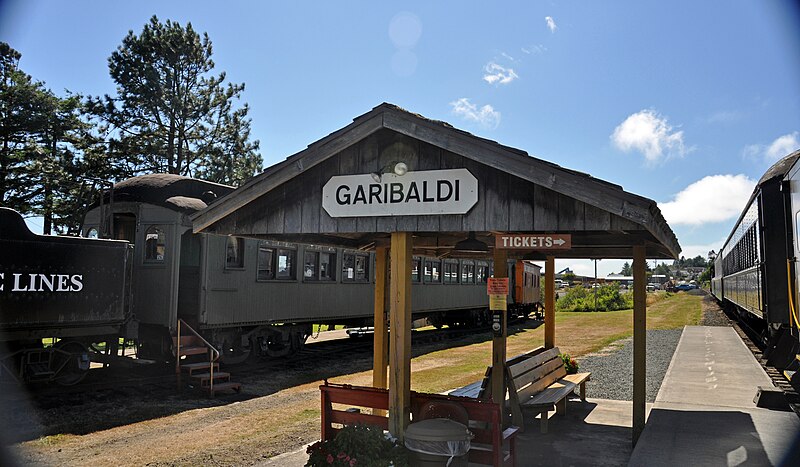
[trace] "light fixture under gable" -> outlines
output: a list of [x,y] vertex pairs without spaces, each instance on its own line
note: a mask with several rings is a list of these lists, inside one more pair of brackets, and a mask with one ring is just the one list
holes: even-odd
[[383,174],[389,173],[393,173],[399,176],[403,176],[408,172],[408,168],[407,164],[401,161],[392,161],[384,166],[376,172],[369,173],[375,182],[380,183],[382,179]]
[[477,239],[474,232],[470,231],[467,239],[457,242],[454,246],[453,251],[463,253],[488,253],[489,249],[487,244]]

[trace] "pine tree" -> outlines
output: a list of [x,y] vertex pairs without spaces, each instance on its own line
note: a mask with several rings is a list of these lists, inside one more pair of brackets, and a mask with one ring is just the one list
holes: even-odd
[[239,184],[261,169],[262,160],[258,151],[259,141],[250,141],[250,123],[247,103],[239,107],[234,106],[244,90],[244,84],[225,83],[226,73],[213,75],[212,44],[207,34],[199,35],[188,22],[185,27],[168,20],[163,24],[154,15],[138,36],[131,30],[109,59],[110,74],[117,87],[117,97],[91,98],[88,102],[92,112],[104,122],[99,133],[107,135],[114,149],[110,156],[125,162],[132,174],[159,172],[200,177],[222,183]]
[[49,155],[41,145],[41,140],[47,129],[49,120],[57,105],[57,98],[48,91],[41,82],[36,82],[19,68],[21,54],[6,43],[0,41],[0,205],[15,209],[24,215],[34,213],[37,197],[42,195],[42,167],[48,164]]

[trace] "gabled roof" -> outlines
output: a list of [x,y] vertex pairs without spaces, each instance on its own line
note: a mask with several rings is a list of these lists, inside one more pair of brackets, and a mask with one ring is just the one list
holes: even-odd
[[631,221],[643,227],[662,245],[662,250],[676,258],[680,251],[678,241],[653,200],[624,191],[622,187],[593,177],[531,156],[524,151],[499,144],[458,129],[445,122],[432,120],[386,102],[353,120],[351,124],[311,144],[304,150],[271,167],[219,201],[192,216],[195,232],[201,231],[284,183],[378,131],[388,129],[411,137],[557,192]]

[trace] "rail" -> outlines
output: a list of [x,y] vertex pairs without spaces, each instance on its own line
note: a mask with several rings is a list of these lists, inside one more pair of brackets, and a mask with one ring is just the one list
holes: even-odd
[[177,339],[176,362],[176,373],[180,379],[181,370],[180,365],[181,356],[180,352],[181,346],[181,329],[183,324],[191,333],[202,341],[209,351],[209,374],[210,378],[209,383],[209,388],[212,398],[214,394],[214,363],[220,358],[220,352],[210,343],[187,323],[180,318],[178,318],[177,327]]

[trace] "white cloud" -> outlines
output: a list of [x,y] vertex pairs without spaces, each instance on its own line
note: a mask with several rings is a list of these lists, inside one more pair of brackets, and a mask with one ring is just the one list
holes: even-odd
[[546,24],[551,33],[554,33],[558,28],[554,20],[551,16],[546,16],[545,18]]
[[526,47],[521,47],[521,51],[524,53],[529,55],[534,54],[541,54],[547,51],[547,49],[544,45],[538,44],[534,44]]
[[491,84],[507,84],[518,78],[518,76],[513,69],[504,67],[494,62],[490,62],[485,65],[484,69],[485,73],[482,79]]
[[505,52],[501,52],[501,56],[506,59],[512,62],[516,62],[516,59],[510,55]]
[[487,104],[479,108],[474,104],[470,102],[469,98],[461,98],[450,103],[454,114],[467,120],[477,123],[482,127],[492,129],[497,128],[500,122],[501,116],[500,112],[494,110],[492,106]]
[[719,175],[707,176],[698,181],[693,183],[674,196],[673,200],[658,205],[662,213],[669,224],[698,225],[731,220],[739,216],[754,189],[756,182],[743,174],[737,175]]
[[796,131],[776,138],[773,142],[768,145],[758,144],[753,144],[745,146],[742,151],[742,155],[746,158],[753,159],[762,159],[770,163],[778,160],[800,148],[800,134]]
[[641,151],[649,163],[655,163],[668,156],[684,156],[687,151],[684,144],[682,131],[673,132],[666,118],[651,110],[645,109],[628,117],[616,128],[611,136],[613,143],[620,149],[626,152],[633,150]]
[[781,136],[772,142],[766,150],[766,155],[773,160],[777,160],[787,155],[800,148],[800,142],[798,139],[798,132],[794,132],[789,134]]

